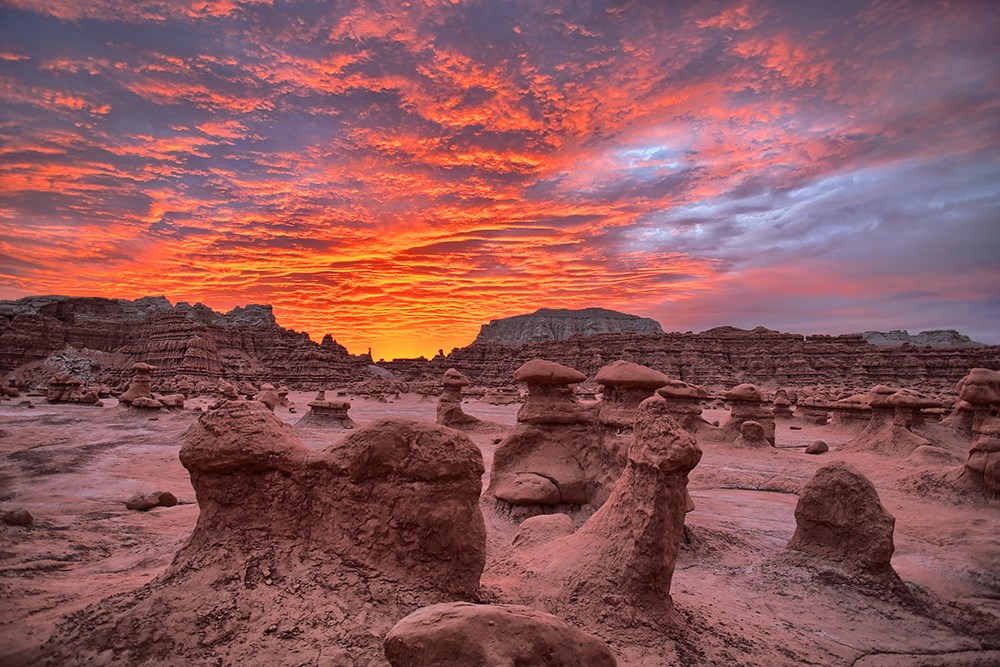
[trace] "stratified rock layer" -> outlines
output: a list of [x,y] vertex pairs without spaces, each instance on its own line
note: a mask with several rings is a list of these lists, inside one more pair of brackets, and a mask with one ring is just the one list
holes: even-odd
[[42,360],[65,348],[113,353],[100,372],[100,383],[114,385],[130,376],[129,369],[136,361],[155,365],[154,381],[184,375],[197,379],[225,377],[238,380],[283,380],[304,387],[361,378],[371,357],[350,355],[332,339],[316,344],[306,335],[277,326],[270,306],[251,305],[220,314],[200,304],[179,303],[174,307],[163,297],[146,297],[135,300],[47,296],[0,302],[0,374],[29,362]]

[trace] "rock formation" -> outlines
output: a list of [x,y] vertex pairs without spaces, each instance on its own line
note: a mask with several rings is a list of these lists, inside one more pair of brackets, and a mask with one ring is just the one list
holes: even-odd
[[1000,372],[983,368],[973,368],[957,383],[956,388],[959,400],[954,407],[953,412],[945,421],[955,427],[968,436],[973,435],[985,421],[1000,413]]
[[969,456],[964,467],[964,474],[977,488],[981,488],[989,496],[1000,496],[1000,419],[992,418],[982,423],[975,440],[969,452]]
[[667,401],[668,410],[671,415],[682,427],[686,431],[695,435],[707,422],[702,417],[702,409],[701,401],[708,398],[708,392],[703,389],[679,380],[670,379],[666,385],[657,390],[657,393]]
[[854,467],[841,461],[835,461],[821,468],[803,489],[795,510],[797,528],[786,548],[802,552],[826,561],[836,562],[853,571],[869,574],[893,574],[890,560],[894,550],[893,535],[895,519],[881,504],[877,491],[870,481]]
[[478,419],[466,414],[462,409],[462,388],[469,384],[469,379],[463,374],[452,368],[447,370],[443,375],[443,392],[438,402],[436,414],[436,423],[455,428],[472,425],[480,423]]
[[775,432],[776,428],[773,414],[768,406],[764,401],[764,397],[758,388],[752,384],[745,383],[737,386],[725,393],[724,398],[731,404],[731,413],[730,418],[722,428],[723,437],[732,443],[741,435],[742,425],[745,421],[755,421],[764,429],[766,440],[771,446],[775,446]]
[[99,400],[97,392],[93,390],[88,390],[84,388],[82,380],[66,373],[58,373],[48,380],[46,398],[48,403],[70,403],[97,404]]
[[597,429],[595,410],[580,403],[571,392],[570,385],[585,380],[584,376],[576,370],[548,361],[537,359],[525,364],[514,373],[515,380],[528,384],[527,400],[518,412],[516,427],[499,444],[495,454],[488,496],[510,504],[523,506],[600,504],[610,486],[610,461],[601,446]]
[[931,444],[929,440],[911,430],[916,419],[913,415],[921,406],[937,404],[926,397],[908,390],[894,390],[888,387],[876,386],[869,393],[869,405],[871,409],[871,417],[864,429],[856,436],[842,445],[841,451],[871,451],[885,455],[906,456],[919,446]]
[[493,559],[482,575],[484,588],[504,602],[536,605],[587,627],[623,624],[629,628],[638,622],[669,627],[678,622],[669,595],[674,566],[683,531],[686,504],[687,475],[699,461],[702,454],[694,439],[670,417],[666,400],[657,395],[641,403],[635,423],[633,442],[628,454],[628,463],[607,501],[573,534],[540,544],[528,541]]
[[260,390],[253,399],[264,404],[270,410],[273,412],[281,400],[278,393],[273,385],[269,383],[263,383]]
[[734,441],[733,446],[739,448],[766,448],[772,446],[770,442],[767,438],[764,426],[758,422],[750,420],[746,420],[741,424],[739,437]]
[[651,319],[599,308],[576,310],[542,308],[534,313],[494,320],[482,326],[475,342],[494,342],[506,345],[520,345],[533,342],[566,340],[576,336],[588,336],[611,333],[663,333],[659,323]]
[[670,379],[663,374],[644,366],[623,360],[610,363],[597,373],[595,380],[603,389],[603,397],[598,414],[600,422],[611,429],[620,429],[631,432],[635,418],[636,410],[641,402],[652,395],[657,389],[669,383]]
[[179,303],[174,307],[163,297],[146,297],[132,301],[100,298],[47,296],[0,302],[0,374],[31,361],[40,361],[64,349],[86,350],[112,353],[100,370],[100,382],[114,385],[127,376],[130,365],[142,361],[158,367],[155,378],[171,378],[179,374],[199,379],[226,377],[240,379],[282,378],[299,386],[308,387],[357,379],[371,360],[369,355],[351,355],[331,338],[318,345],[306,335],[277,326],[270,306],[246,306],[222,315],[200,304]]
[[112,597],[73,615],[50,639],[36,664],[100,663],[139,664],[314,664],[320,655],[336,664],[381,664],[382,639],[395,622],[418,608],[439,602],[471,599],[477,591],[485,557],[485,529],[478,505],[483,467],[480,451],[466,436],[440,426],[408,421],[383,421],[321,451],[310,450],[297,439],[292,429],[257,401],[230,401],[204,414],[188,434],[179,457],[191,476],[201,512],[191,537],[162,576],[133,593]]
[[146,363],[140,362],[132,365],[132,370],[134,374],[129,389],[118,398],[120,403],[127,406],[132,404],[137,399],[152,399],[152,381],[151,372],[157,369],[156,367]]
[[456,602],[435,605],[420,609],[398,622],[385,639],[385,654],[392,667],[512,667],[516,665],[556,667],[614,667],[618,663],[607,645],[599,639],[572,626],[552,615],[521,605],[484,605]]
[[940,347],[981,346],[984,344],[973,341],[969,337],[954,330],[931,330],[923,331],[917,334],[910,334],[905,330],[892,330],[888,332],[872,331],[866,331],[861,334],[868,343],[880,346],[898,346],[906,344],[923,346]]
[[411,366],[391,363],[380,364],[404,379],[433,379],[452,366],[481,386],[499,386],[507,384],[513,370],[532,358],[544,358],[577,369],[592,378],[609,359],[627,359],[688,383],[713,388],[724,388],[747,382],[788,387],[812,387],[821,383],[842,386],[853,392],[878,384],[911,384],[916,378],[926,389],[948,390],[972,367],[1000,369],[1000,346],[929,347],[925,346],[880,347],[866,342],[861,334],[835,336],[783,333],[760,328],[747,331],[727,326],[696,333],[634,334],[630,333],[604,334],[562,340],[506,345],[491,341],[480,341],[452,351],[445,359]]
[[355,424],[349,415],[350,401],[331,401],[326,399],[325,390],[320,390],[314,400],[308,403],[309,411],[297,422],[297,426],[310,427],[328,427],[346,429],[353,429]]
[[785,389],[778,389],[775,393],[772,399],[772,410],[774,418],[789,419],[793,418],[792,403]]

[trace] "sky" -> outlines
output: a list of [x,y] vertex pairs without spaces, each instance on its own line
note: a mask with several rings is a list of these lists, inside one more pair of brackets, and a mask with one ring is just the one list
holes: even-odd
[[224,310],[250,303],[271,303],[279,323],[321,338],[327,331],[354,354],[372,349],[375,358],[426,356],[471,342],[482,324],[496,318],[553,308],[603,307],[655,318],[666,331],[696,331],[723,325],[833,334],[866,330],[955,328],[982,342],[1000,342],[1000,2],[789,1],[701,2],[560,0],[360,2],[290,2],[269,0],[0,0],[0,299],[50,293],[130,298],[156,294]]

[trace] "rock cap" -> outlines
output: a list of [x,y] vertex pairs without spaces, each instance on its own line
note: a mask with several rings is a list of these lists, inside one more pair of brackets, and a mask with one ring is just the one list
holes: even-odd
[[574,369],[551,361],[540,359],[534,359],[520,366],[513,374],[515,380],[529,384],[558,385],[574,384],[585,381],[587,376]]

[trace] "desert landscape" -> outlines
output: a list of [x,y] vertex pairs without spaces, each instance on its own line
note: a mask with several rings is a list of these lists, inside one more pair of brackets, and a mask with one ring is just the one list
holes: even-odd
[[[1000,660],[1000,371],[968,368],[959,379],[924,377],[854,392],[859,377],[828,376],[822,387],[789,383],[785,368],[802,354],[773,343],[787,334],[724,330],[771,353],[759,382],[701,387],[627,359],[610,361],[590,375],[545,357],[564,358],[566,345],[600,347],[610,357],[609,336],[631,337],[633,351],[674,334],[608,332],[528,344],[504,339],[477,342],[448,356],[361,365],[354,381],[326,383],[315,378],[343,369],[344,360],[306,354],[328,345],[299,340],[311,367],[294,369],[293,389],[274,378],[236,379],[262,361],[242,348],[242,369],[214,377],[240,351],[213,337],[222,331],[210,321],[177,335],[177,309],[134,314],[132,302],[59,299],[51,315],[17,311],[0,334],[9,364],[0,405],[3,665],[995,665]],[[937,333],[937,345],[906,345],[905,354],[920,364],[970,356],[996,366],[1000,349]],[[422,377],[463,359],[480,358],[480,369],[507,368],[522,355],[549,352],[520,364],[507,378],[482,372],[478,382],[451,366],[434,381]],[[54,353],[19,333],[31,324],[62,331]],[[122,337],[97,350],[79,343],[93,323]],[[873,374],[901,348],[854,342],[869,355]],[[274,322],[250,324],[258,336],[288,336]],[[593,321],[594,312],[560,313],[555,323]]]
[[0,667],[998,667],[1000,658],[1000,1],[931,2],[751,0],[2,0],[0,17]]

